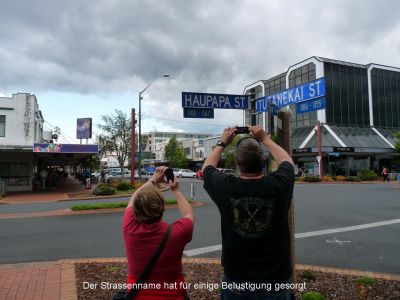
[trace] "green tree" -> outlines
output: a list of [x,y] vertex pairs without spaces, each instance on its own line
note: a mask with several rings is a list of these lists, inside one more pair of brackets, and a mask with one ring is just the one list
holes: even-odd
[[225,159],[225,165],[224,163],[225,168],[235,169],[236,165],[236,161],[235,154],[236,146],[240,139],[244,137],[241,135],[237,135],[232,141],[225,149],[222,154],[222,158]]
[[165,157],[168,162],[169,162],[171,167],[173,167],[182,168],[187,167],[187,160],[186,153],[182,146],[182,145],[177,142],[176,138],[171,138],[165,148]]
[[130,119],[126,114],[119,110],[115,110],[115,114],[107,115],[103,115],[101,118],[102,123],[97,125],[100,130],[103,132],[97,136],[97,141],[103,153],[114,155],[117,159],[122,170],[127,157],[129,159],[130,151],[130,141],[131,123]]
[[395,150],[398,152],[400,152],[400,131],[399,131],[394,134],[396,135],[394,135],[397,140],[395,146]]

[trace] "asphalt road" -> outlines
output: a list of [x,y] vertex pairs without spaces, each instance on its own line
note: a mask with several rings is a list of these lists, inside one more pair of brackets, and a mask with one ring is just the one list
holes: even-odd
[[[392,184],[360,184],[304,185],[300,184],[295,186],[295,208],[296,256],[296,263],[340,267],[400,274],[400,193],[400,189],[395,189]],[[0,263],[8,263],[55,260],[62,258],[93,257],[120,257],[125,255],[120,225],[122,213],[118,213],[0,220]],[[195,199],[204,201],[206,205],[195,208],[196,222],[193,240],[187,247],[188,250],[218,245],[221,243],[219,217],[217,209],[201,187],[202,183],[195,180],[182,180],[182,189],[185,194],[189,194],[191,181],[195,182]],[[329,231],[328,235],[314,232],[319,231],[373,223],[397,219],[393,224],[381,226],[372,224],[370,228],[355,230],[351,228],[341,232]],[[0,213],[5,213],[6,207],[10,212],[14,209],[26,211],[30,207],[22,205],[0,205]],[[170,222],[179,216],[177,209],[168,209],[165,213],[165,219]],[[204,257],[218,257],[221,251],[213,251],[197,255]],[[64,205],[71,206],[72,202],[60,202],[53,204],[45,204],[42,208],[54,205]]]

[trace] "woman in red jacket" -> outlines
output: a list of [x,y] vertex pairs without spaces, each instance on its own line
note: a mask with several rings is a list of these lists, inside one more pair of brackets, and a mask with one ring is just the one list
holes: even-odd
[[[165,183],[165,175],[166,167],[158,167],[153,177],[136,191],[132,196],[124,214],[122,224],[126,252],[128,263],[128,284],[135,283],[142,273],[160,244],[162,239],[168,228],[168,223],[162,220],[164,209],[164,198],[159,189],[160,184]],[[173,182],[169,181],[168,185],[176,199],[181,216],[182,217],[172,223],[172,229],[168,240],[161,254],[148,277],[144,279],[143,283],[149,283],[158,284],[156,288],[140,289],[133,299],[138,300],[161,299],[184,299],[186,291],[181,261],[184,248],[192,239],[194,220],[194,214],[191,206],[179,190],[179,185],[176,176]]]

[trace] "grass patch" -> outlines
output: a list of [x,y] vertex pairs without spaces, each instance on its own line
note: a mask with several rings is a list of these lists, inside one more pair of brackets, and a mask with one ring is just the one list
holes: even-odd
[[76,204],[71,206],[71,210],[74,211],[88,210],[103,209],[118,208],[122,208],[126,207],[128,203],[126,202],[118,202],[114,203],[105,203],[85,204]]
[[315,280],[316,278],[316,276],[315,272],[314,272],[310,270],[305,270],[299,274],[299,277],[305,279],[311,280]]
[[[127,207],[128,203],[129,202],[115,202],[111,203],[104,203],[84,204],[76,204],[71,206],[71,210],[74,211],[89,210],[104,209],[119,208],[123,208]],[[175,199],[171,199],[167,198],[166,200],[165,198],[165,204],[168,205],[176,205],[177,203]],[[192,201],[188,200],[189,204],[190,203]]]
[[106,268],[106,271],[110,273],[115,273],[120,271],[121,269],[121,267],[119,266],[110,266]]
[[131,189],[127,190],[123,190],[125,191],[120,190],[116,190],[115,195],[119,195],[132,194],[135,192],[135,189]]
[[365,286],[372,286],[376,284],[377,282],[378,281],[374,278],[367,276],[362,276],[358,278],[358,283]]

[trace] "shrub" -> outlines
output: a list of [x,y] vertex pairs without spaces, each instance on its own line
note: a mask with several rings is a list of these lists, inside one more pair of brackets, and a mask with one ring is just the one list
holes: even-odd
[[95,189],[93,192],[94,195],[111,195],[115,194],[116,190],[115,189],[112,185],[105,183],[103,184],[99,184]]
[[302,299],[304,300],[323,300],[327,299],[320,293],[315,291],[310,291],[306,293],[302,296]]
[[311,280],[315,280],[316,279],[316,275],[315,272],[314,272],[310,270],[305,270],[301,273],[299,274],[300,278]]
[[358,278],[358,283],[365,286],[372,286],[376,284],[377,283],[376,279],[371,277],[366,276],[362,276]]
[[119,181],[118,179],[114,178],[109,178],[106,180],[107,184],[111,185],[115,187],[114,185],[116,185]]
[[373,181],[378,179],[379,177],[375,171],[371,170],[364,170],[360,173],[362,174],[359,176],[361,180],[366,181]]
[[133,188],[131,183],[123,181],[119,181],[116,185],[116,189],[121,191],[125,191],[129,190]]
[[344,176],[339,175],[335,177],[335,180],[338,181],[345,181],[346,179],[346,177]]
[[144,183],[145,182],[135,182],[134,185],[134,189],[136,190],[141,187]]
[[334,181],[332,177],[330,176],[323,176],[322,179],[323,182],[333,182]]
[[346,176],[346,181],[353,182],[360,182],[361,180],[359,177],[355,176],[348,176],[347,178]]
[[321,180],[319,177],[315,176],[308,176],[304,178],[304,181],[307,182],[320,182]]

